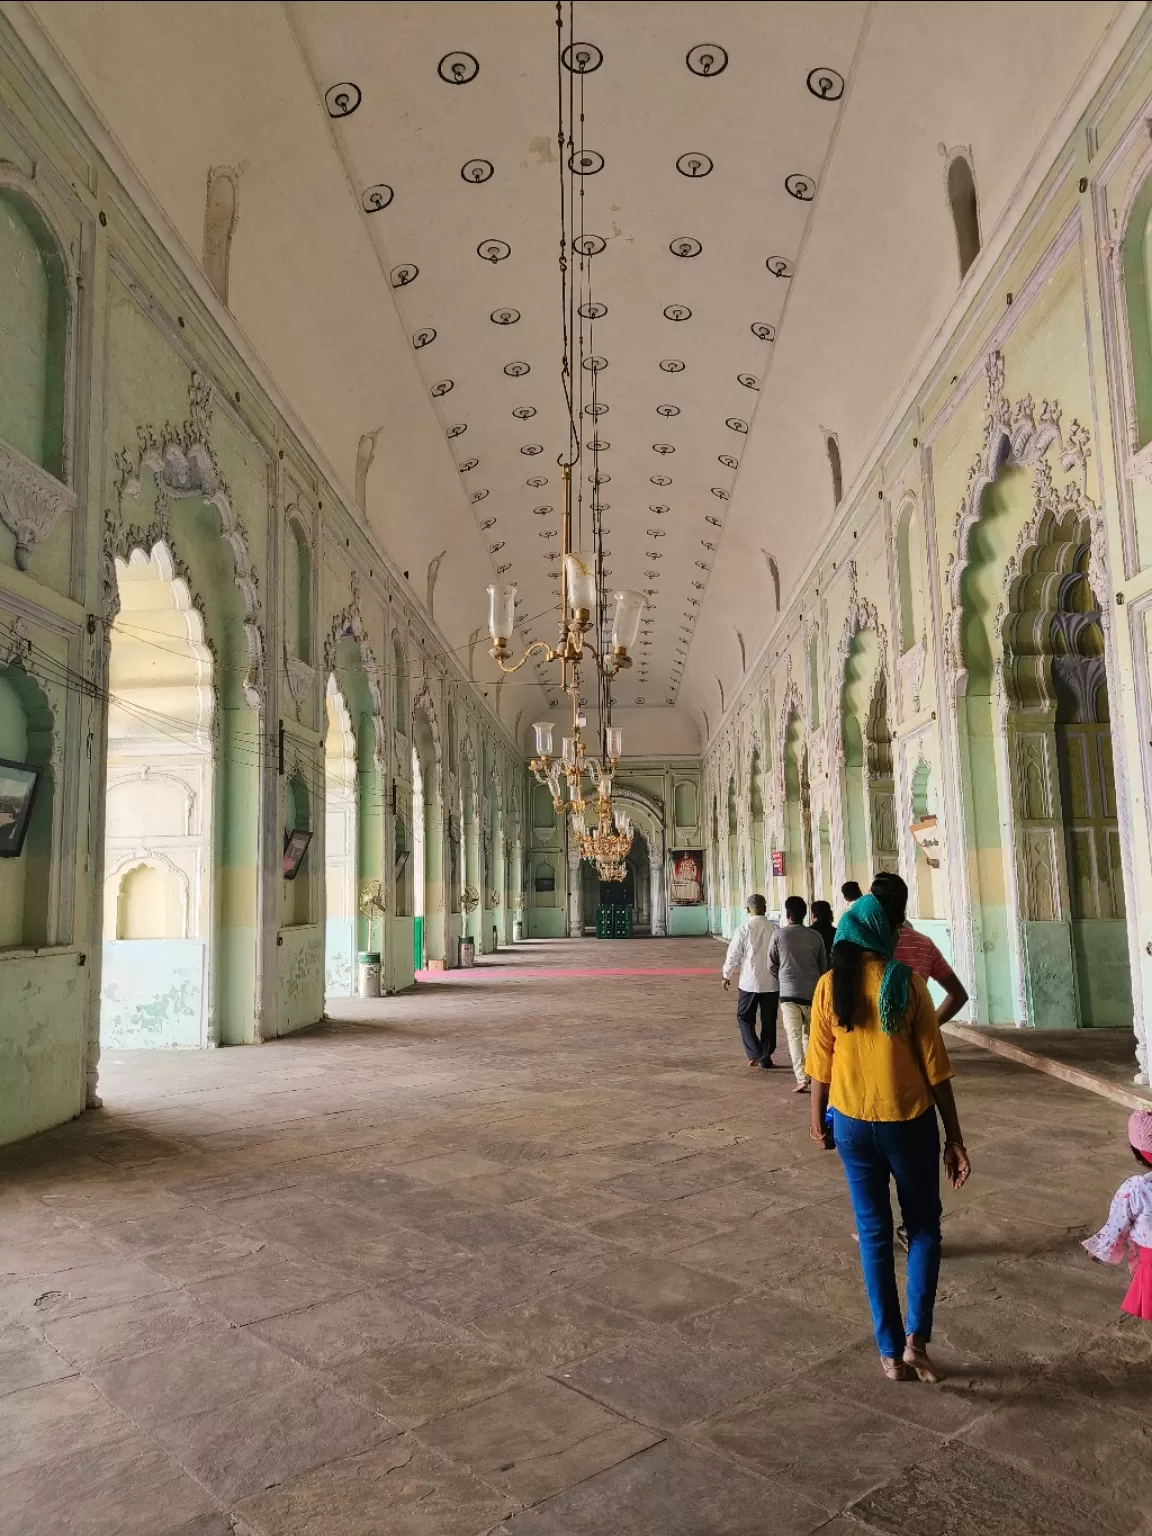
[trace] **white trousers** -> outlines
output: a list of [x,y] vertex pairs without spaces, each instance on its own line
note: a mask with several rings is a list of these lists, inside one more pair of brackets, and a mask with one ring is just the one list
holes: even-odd
[[811,1008],[809,1004],[782,1001],[779,1006],[779,1013],[786,1037],[797,1083],[803,1085],[809,1081],[804,1068],[807,1046]]

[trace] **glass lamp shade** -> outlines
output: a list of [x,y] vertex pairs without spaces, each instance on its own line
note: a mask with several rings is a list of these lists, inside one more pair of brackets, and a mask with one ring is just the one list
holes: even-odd
[[612,759],[619,759],[622,755],[622,728],[609,726],[606,730],[606,748],[607,756]]
[[590,553],[573,552],[564,557],[567,580],[569,604],[573,615],[579,610],[590,614],[595,610],[597,590],[595,571],[595,556]]
[[537,756],[551,756],[553,747],[553,735],[554,727],[551,721],[545,722],[535,722],[533,726]]
[[516,585],[499,584],[488,584],[487,591],[489,598],[489,627],[491,638],[495,641],[506,641],[512,636],[515,625],[514,613],[516,596]]
[[574,739],[570,737],[566,737],[562,739],[561,752],[561,758],[563,762],[568,763],[574,762],[576,756]]
[[614,650],[628,652],[635,645],[641,618],[646,602],[646,596],[640,591],[618,591],[614,594],[616,605],[613,622],[612,641]]

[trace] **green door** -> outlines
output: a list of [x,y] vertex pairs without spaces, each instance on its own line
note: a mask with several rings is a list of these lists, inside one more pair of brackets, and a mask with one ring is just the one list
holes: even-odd
[[414,970],[419,971],[424,968],[424,916],[416,916],[414,920],[414,947],[413,954]]

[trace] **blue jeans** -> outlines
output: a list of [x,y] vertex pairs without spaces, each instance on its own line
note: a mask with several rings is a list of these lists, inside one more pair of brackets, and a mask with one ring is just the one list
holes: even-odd
[[[835,1142],[845,1170],[856,1222],[862,1268],[878,1347],[882,1356],[901,1358],[909,1334],[925,1344],[931,1337],[941,1252],[940,1143],[936,1113],[934,1109],[909,1122],[875,1122],[853,1119],[833,1109]],[[895,1272],[890,1180],[894,1178],[908,1243],[907,1280],[907,1319],[903,1319]]]

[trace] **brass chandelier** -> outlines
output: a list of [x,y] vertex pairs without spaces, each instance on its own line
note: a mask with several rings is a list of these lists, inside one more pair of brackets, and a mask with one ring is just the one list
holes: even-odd
[[[597,432],[588,445],[593,457],[592,549],[573,550],[573,472],[581,462],[580,415],[589,414],[598,421],[597,372],[592,346],[591,323],[597,312],[591,296],[591,265],[596,245],[583,236],[583,180],[573,174],[577,156],[583,154],[583,68],[573,44],[573,6],[568,6],[569,47],[564,47],[563,6],[557,3],[558,140],[560,149],[560,265],[564,339],[561,371],[569,423],[569,452],[558,459],[562,478],[561,578],[558,645],[536,640],[513,662],[510,643],[515,627],[516,585],[497,582],[488,586],[491,654],[503,673],[514,673],[539,654],[560,668],[560,689],[570,700],[570,726],[558,756],[554,755],[552,721],[534,723],[536,753],[528,765],[537,783],[548,786],[556,813],[567,811],[581,857],[595,863],[602,881],[622,880],[634,833],[627,817],[613,805],[612,782],[622,751],[622,729],[611,724],[611,680],[629,666],[647,599],[643,591],[616,590],[609,640],[604,604],[606,598]],[[588,661],[595,667],[602,737],[600,756],[588,752],[583,733],[587,722],[582,710],[580,667]],[[591,403],[583,405],[584,377],[591,373]],[[575,228],[575,181],[579,179],[579,229]],[[573,283],[568,251],[577,256],[577,283]],[[594,796],[595,826],[585,820]],[[576,144],[572,124],[579,121],[581,142]],[[565,67],[571,76],[567,93],[562,89]],[[575,366],[571,350],[574,336],[579,356]],[[579,103],[572,93],[579,80]]]

